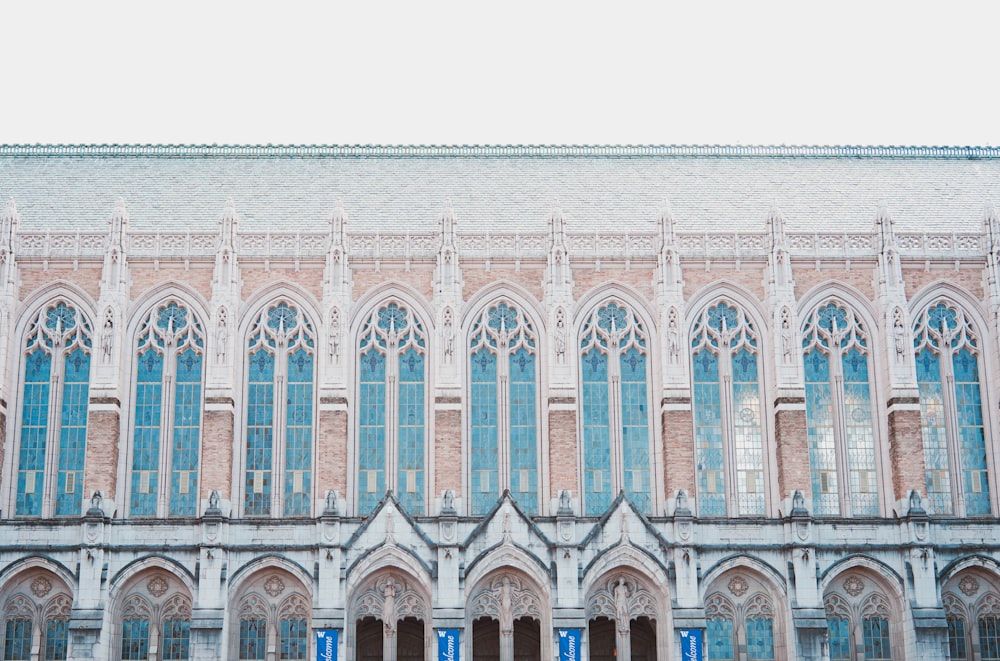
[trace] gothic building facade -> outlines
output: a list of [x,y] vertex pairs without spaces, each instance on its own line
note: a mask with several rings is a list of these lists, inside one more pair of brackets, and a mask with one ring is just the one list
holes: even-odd
[[0,151],[0,379],[0,659],[315,659],[318,631],[339,630],[338,658],[354,661],[437,658],[436,630],[460,630],[460,659],[556,659],[561,630],[580,630],[583,659],[681,660],[681,631],[703,631],[706,660],[1000,659],[1000,409],[1000,187],[1000,150],[986,148],[7,147]]

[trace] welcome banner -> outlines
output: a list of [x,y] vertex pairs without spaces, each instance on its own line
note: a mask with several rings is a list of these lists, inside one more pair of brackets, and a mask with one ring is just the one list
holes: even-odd
[[580,657],[580,639],[581,629],[559,629],[559,661],[579,661]]
[[437,629],[438,651],[438,661],[460,661],[460,646],[459,644],[460,630],[456,629]]
[[316,661],[337,661],[338,656],[338,636],[339,630],[335,629],[325,629],[321,630],[316,630]]

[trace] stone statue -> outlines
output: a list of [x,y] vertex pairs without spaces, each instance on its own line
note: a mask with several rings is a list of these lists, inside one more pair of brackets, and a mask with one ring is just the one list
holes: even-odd
[[210,493],[208,505],[210,510],[218,510],[220,503],[220,496],[218,490],[214,490]]
[[385,633],[390,636],[394,635],[396,630],[396,605],[395,601],[397,589],[397,585],[394,579],[389,579],[385,585],[383,593],[384,597],[382,617],[384,626]]
[[325,514],[337,514],[338,510],[338,494],[336,490],[329,490],[326,492]]
[[613,591],[614,597],[617,626],[620,631],[629,631],[630,616],[628,600],[629,596],[628,588],[624,578],[619,578],[617,581]]
[[444,491],[442,502],[442,507],[441,509],[442,513],[455,513],[454,498],[454,491],[450,489]]
[[114,327],[113,314],[109,309],[106,314],[105,321],[102,331],[101,340],[101,345],[105,361],[109,361],[112,355],[114,336]]
[[573,514],[570,490],[560,490],[558,514]]

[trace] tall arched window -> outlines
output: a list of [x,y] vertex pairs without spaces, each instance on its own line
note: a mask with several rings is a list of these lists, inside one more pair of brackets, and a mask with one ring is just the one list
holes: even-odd
[[425,467],[426,439],[426,333],[420,320],[403,303],[391,302],[374,311],[362,325],[359,339],[358,438],[358,508],[361,515],[370,512],[388,488],[398,493],[400,503],[410,512],[421,515],[425,509],[426,472]]
[[[69,623],[72,606],[72,598],[67,589],[50,574],[30,572],[14,582],[2,604],[3,646],[0,658],[12,661],[36,659],[47,661],[61,661],[68,658]],[[33,649],[39,650],[38,656],[32,656]]]
[[484,311],[472,325],[470,344],[470,395],[469,418],[470,450],[470,497],[472,514],[485,514],[494,504],[501,490],[507,488],[526,512],[533,514],[538,512],[537,397],[537,358],[536,337],[532,325],[516,307],[506,302],[501,302]]
[[175,301],[170,301],[148,314],[139,327],[136,349],[135,407],[133,425],[131,488],[129,516],[197,516],[204,346],[204,330],[202,324],[186,306]]
[[721,302],[706,309],[695,322],[692,334],[694,414],[699,515],[703,516],[746,515],[762,515],[766,514],[761,400],[758,364],[759,350],[756,330],[744,312],[733,304]]
[[941,300],[926,309],[916,319],[914,344],[920,399],[927,495],[934,513],[975,516],[990,514],[989,482],[984,431],[984,416],[981,397],[978,339],[968,318],[959,307]]
[[806,322],[803,334],[803,350],[805,369],[806,407],[813,507],[815,515],[877,516],[880,510],[876,485],[875,434],[872,418],[868,338],[865,328],[851,309],[835,302],[828,302],[815,310]]
[[583,480],[584,510],[587,516],[599,515],[609,507],[616,493],[623,489],[641,511],[651,512],[652,492],[650,463],[651,447],[648,394],[648,349],[646,332],[637,316],[623,303],[611,302],[595,310],[583,324],[580,343],[581,354],[583,457]]
[[58,302],[45,307],[28,325],[24,349],[21,431],[17,459],[18,468],[15,514],[29,516],[79,516],[81,512],[87,426],[92,332],[89,322],[73,307],[65,302]]
[[294,303],[283,301],[267,307],[251,325],[247,342],[246,449],[244,472],[244,514],[248,516],[306,516],[310,515],[313,489],[313,432],[315,337],[314,325]]

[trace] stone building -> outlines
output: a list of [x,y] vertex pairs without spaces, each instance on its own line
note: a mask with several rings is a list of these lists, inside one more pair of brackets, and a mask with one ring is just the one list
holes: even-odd
[[461,659],[555,659],[560,629],[580,629],[582,659],[681,659],[680,630],[704,630],[708,659],[995,659],[1000,657],[1000,533],[997,477],[1000,386],[1000,277],[1000,150],[992,148],[0,147],[0,356],[0,557],[1,659],[314,659],[316,630],[338,629],[341,660],[437,658],[435,630],[461,629]]

